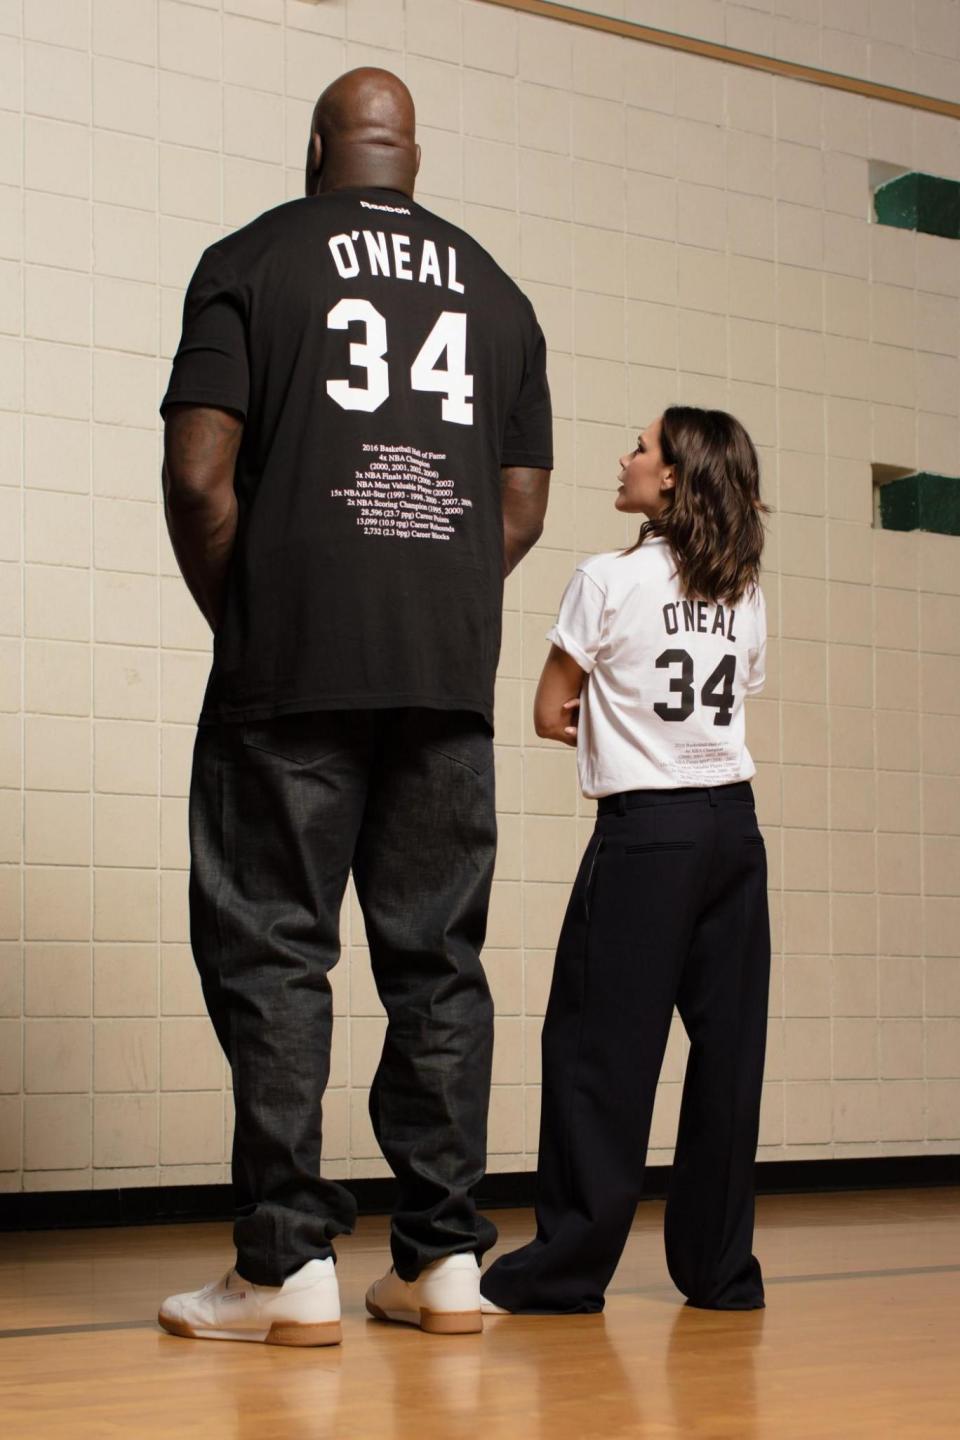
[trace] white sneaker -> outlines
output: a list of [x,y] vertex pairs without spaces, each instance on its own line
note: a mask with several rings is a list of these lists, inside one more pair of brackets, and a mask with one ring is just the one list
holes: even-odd
[[514,1313],[497,1305],[481,1293],[480,1298],[480,1306],[482,1314],[507,1315]]
[[437,1334],[477,1333],[483,1329],[479,1288],[480,1267],[474,1254],[452,1254],[428,1265],[413,1282],[405,1282],[392,1269],[369,1288],[366,1295],[366,1307],[371,1316],[379,1320],[417,1325],[425,1332]]
[[296,1346],[320,1346],[340,1343],[341,1335],[339,1295],[334,1260],[330,1258],[310,1260],[278,1287],[256,1285],[243,1279],[235,1269],[196,1292],[178,1294],[165,1299],[158,1314],[159,1323],[168,1333],[188,1338],[226,1339]]

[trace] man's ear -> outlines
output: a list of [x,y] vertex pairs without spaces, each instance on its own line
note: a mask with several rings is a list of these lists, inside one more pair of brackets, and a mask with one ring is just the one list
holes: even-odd
[[312,132],[308,146],[306,173],[306,194],[310,196],[318,193],[323,160],[323,142],[321,137],[317,132]]
[[415,175],[419,174],[421,163],[421,148],[418,143],[415,148],[416,154]]

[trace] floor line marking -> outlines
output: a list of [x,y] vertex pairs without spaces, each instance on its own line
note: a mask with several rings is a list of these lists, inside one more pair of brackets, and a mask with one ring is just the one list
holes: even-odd
[[[765,1285],[826,1282],[880,1278],[897,1278],[918,1275],[960,1273],[960,1264],[839,1272],[830,1272],[764,1277]],[[154,1318],[109,1322],[35,1327],[16,1329],[0,1329],[0,1340],[19,1338],[34,1338],[67,1334],[90,1333],[143,1329],[160,1330]],[[633,1293],[645,1293],[618,1290],[614,1293],[620,1298]]]
[[157,1326],[156,1319],[143,1319],[96,1323],[81,1323],[69,1325],[41,1326],[17,1329],[0,1329],[0,1340],[16,1338],[24,1338],[81,1333],[108,1332],[114,1331],[153,1328]]
[[843,1272],[829,1272],[782,1276],[764,1276],[764,1285],[865,1279],[870,1278],[900,1277],[929,1274],[940,1274],[960,1272],[960,1264],[952,1265],[938,1265]]

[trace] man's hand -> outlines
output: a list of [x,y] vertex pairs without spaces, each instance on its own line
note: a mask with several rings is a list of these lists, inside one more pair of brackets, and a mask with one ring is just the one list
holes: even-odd
[[227,573],[236,535],[237,503],[234,488],[234,471],[243,431],[243,420],[231,411],[191,404],[172,404],[166,411],[164,460],[162,477],[166,522],[177,561],[192,595],[214,632],[222,619]]
[[550,470],[519,467],[501,467],[501,485],[504,533],[504,574],[508,575],[537,541],[542,533],[549,492]]

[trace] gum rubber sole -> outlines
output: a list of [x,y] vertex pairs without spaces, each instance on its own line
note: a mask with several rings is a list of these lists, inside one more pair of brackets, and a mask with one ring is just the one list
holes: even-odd
[[480,1311],[462,1312],[434,1312],[420,1308],[420,1327],[423,1332],[435,1334],[466,1334],[483,1332],[483,1319]]
[[380,1321],[418,1326],[425,1333],[452,1335],[457,1334],[471,1334],[483,1332],[483,1318],[480,1311],[456,1312],[438,1312],[420,1308],[418,1312],[389,1313],[368,1299],[365,1302],[368,1313],[374,1318]]
[[255,1342],[296,1347],[309,1347],[335,1345],[341,1343],[342,1335],[340,1321],[309,1324],[274,1322],[266,1333],[219,1330],[197,1330],[183,1322],[164,1316],[161,1311],[158,1315],[158,1323],[168,1333],[175,1336],[192,1339],[216,1339]]
[[342,1338],[340,1321],[311,1324],[304,1324],[273,1322],[264,1342],[275,1345],[296,1346],[323,1346],[340,1344]]

